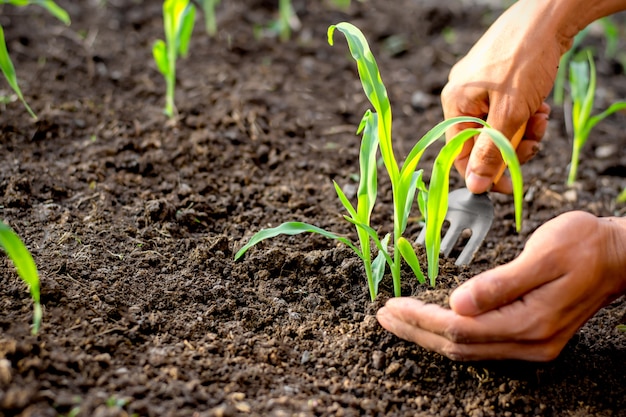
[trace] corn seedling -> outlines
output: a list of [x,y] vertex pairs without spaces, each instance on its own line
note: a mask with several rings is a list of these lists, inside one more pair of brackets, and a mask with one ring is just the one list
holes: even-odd
[[201,3],[204,14],[205,20],[205,29],[208,35],[213,38],[217,32],[217,26],[215,10],[216,6],[222,1],[220,0],[202,0]]
[[590,51],[586,50],[581,52],[570,64],[570,75],[569,79],[570,83],[572,102],[572,112],[571,112],[573,132],[573,147],[571,161],[567,181],[567,185],[571,186],[576,180],[580,157],[580,153],[588,138],[592,129],[601,121],[610,115],[618,111],[626,109],[626,102],[622,101],[614,103],[607,109],[598,115],[592,116],[591,113],[593,108],[596,88],[596,71],[593,57]]
[[618,26],[610,16],[607,16],[598,20],[598,22],[602,28],[604,36],[606,40],[605,48],[604,53],[605,58],[615,58],[617,54],[619,45],[619,33],[620,31]]
[[[23,104],[30,116],[35,119],[38,117],[27,103],[19,86],[15,69],[10,57],[7,47],[3,28],[0,24],[0,69],[12,89]],[[0,0],[0,4],[10,4],[16,6],[38,5],[44,8],[68,26],[70,23],[70,18],[66,11],[60,7],[52,0]]]
[[[401,296],[401,263],[403,258],[411,268],[420,283],[426,282],[418,258],[410,241],[403,236],[417,191],[418,204],[426,220],[426,244],[430,284],[434,285],[438,270],[438,262],[441,239],[441,230],[448,205],[449,175],[453,162],[460,152],[464,142],[485,131],[492,137],[510,168],[514,185],[517,228],[521,223],[522,185],[521,173],[514,149],[504,136],[479,119],[471,117],[458,117],[441,122],[423,136],[410,151],[401,168],[394,155],[391,138],[392,112],[386,89],[383,83],[374,57],[365,38],[359,29],[346,22],[329,27],[328,40],[332,46],[334,33],[336,29],[344,34],[353,57],[356,62],[363,89],[375,111],[367,110],[357,131],[363,135],[360,151],[360,181],[357,193],[357,204],[355,208],[338,184],[334,184],[337,195],[349,215],[343,216],[347,221],[355,225],[359,242],[358,247],[348,239],[306,223],[290,222],[256,233],[245,246],[237,252],[234,259],[239,259],[252,246],[265,239],[282,234],[293,235],[305,232],[313,232],[342,242],[351,248],[364,263],[371,298],[375,300],[379,284],[385,272],[385,264],[389,266],[392,276],[395,296]],[[394,207],[393,234],[387,234],[381,240],[370,224],[370,217],[376,200],[377,190],[377,153],[378,149],[391,181]],[[422,180],[423,170],[417,170],[417,165],[426,148],[441,138],[447,129],[457,123],[475,123],[483,127],[466,129],[457,135],[443,147],[435,161],[429,189]],[[371,262],[371,241],[378,248],[378,255]],[[393,250],[389,251],[390,244]]]
[[157,40],[153,46],[153,56],[158,69],[165,79],[166,83],[166,103],[164,112],[168,117],[172,118],[176,115],[176,110],[174,100],[176,77],[176,62],[179,57],[186,57],[188,53],[189,44],[194,25],[196,9],[188,0],[165,0],[163,7],[163,12],[165,40]]
[[39,331],[42,316],[42,312],[40,302],[40,289],[39,278],[36,266],[30,253],[21,240],[13,231],[9,226],[0,221],[0,247],[2,247],[16,267],[18,274],[29,287],[34,304],[32,333],[35,334]]
[[579,32],[574,38],[573,43],[571,48],[561,56],[557,73],[553,89],[553,99],[554,103],[560,106],[564,104],[565,90],[565,86],[567,78],[569,64],[575,52],[589,31],[589,27],[587,27]]

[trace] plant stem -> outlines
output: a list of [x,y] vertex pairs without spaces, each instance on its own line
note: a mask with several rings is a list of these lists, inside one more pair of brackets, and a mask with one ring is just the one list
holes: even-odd
[[166,79],[166,102],[165,113],[169,118],[173,118],[176,112],[175,105],[175,94],[176,74],[176,70],[177,48],[175,39],[170,39],[167,44],[169,70]]
[[575,137],[574,141],[574,145],[572,149],[572,154],[569,172],[567,182],[567,186],[572,186],[576,180],[579,163],[580,149],[582,147],[575,145],[580,142]]
[[398,195],[395,184],[392,184],[394,205],[394,232],[393,249],[394,247],[393,264],[391,267],[392,278],[393,280],[394,294],[397,298],[401,296],[401,267],[402,257],[397,243],[402,235],[401,224],[402,214],[400,204],[402,202]]

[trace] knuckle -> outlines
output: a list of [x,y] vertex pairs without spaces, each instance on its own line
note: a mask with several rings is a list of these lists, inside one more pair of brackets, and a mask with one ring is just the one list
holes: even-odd
[[452,319],[448,326],[444,332],[444,337],[450,341],[455,344],[463,343],[467,343],[468,339],[467,335],[462,326],[460,326],[456,319]]
[[454,361],[463,361],[467,360],[467,356],[465,350],[461,344],[450,342],[449,341],[442,349],[441,353],[445,356]]
[[539,362],[549,362],[557,358],[561,352],[563,347],[559,344],[552,342],[554,343],[547,343],[540,351],[537,358]]
[[474,147],[473,153],[477,160],[483,165],[495,165],[499,164],[502,160],[498,148],[489,140],[484,141],[479,141]]
[[526,325],[522,329],[522,334],[525,339],[533,341],[549,340],[552,339],[559,329],[559,321],[551,317],[546,316],[545,314],[538,314],[526,321]]

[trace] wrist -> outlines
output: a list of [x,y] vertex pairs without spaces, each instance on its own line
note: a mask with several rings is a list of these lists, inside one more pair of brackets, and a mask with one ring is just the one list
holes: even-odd
[[550,25],[550,29],[561,46],[561,55],[571,48],[575,36],[588,25],[594,21],[601,18],[626,9],[626,0],[597,0],[593,1],[585,0],[524,0],[517,3],[523,7],[528,7],[531,13],[538,19],[542,20]]
[[600,219],[608,231],[605,246],[606,250],[604,254],[607,260],[606,269],[606,277],[614,282],[618,285],[617,290],[617,296],[626,293],[626,217],[608,217]]

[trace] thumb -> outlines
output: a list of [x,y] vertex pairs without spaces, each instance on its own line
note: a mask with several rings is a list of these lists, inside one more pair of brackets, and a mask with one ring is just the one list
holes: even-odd
[[532,256],[526,256],[523,251],[519,257],[509,263],[477,275],[460,286],[451,294],[449,303],[452,310],[461,315],[468,316],[475,316],[511,303],[547,281],[554,279],[545,275],[547,271],[541,271],[537,265],[542,263]]
[[[490,190],[493,185],[495,177],[500,171],[504,163],[500,152],[488,133],[482,132],[476,139],[469,158],[465,175],[465,180],[467,188],[474,193],[479,194]],[[505,120],[499,120],[495,117],[488,117],[487,122],[489,125],[500,131],[510,140],[523,123],[523,119],[519,122],[510,117]]]

